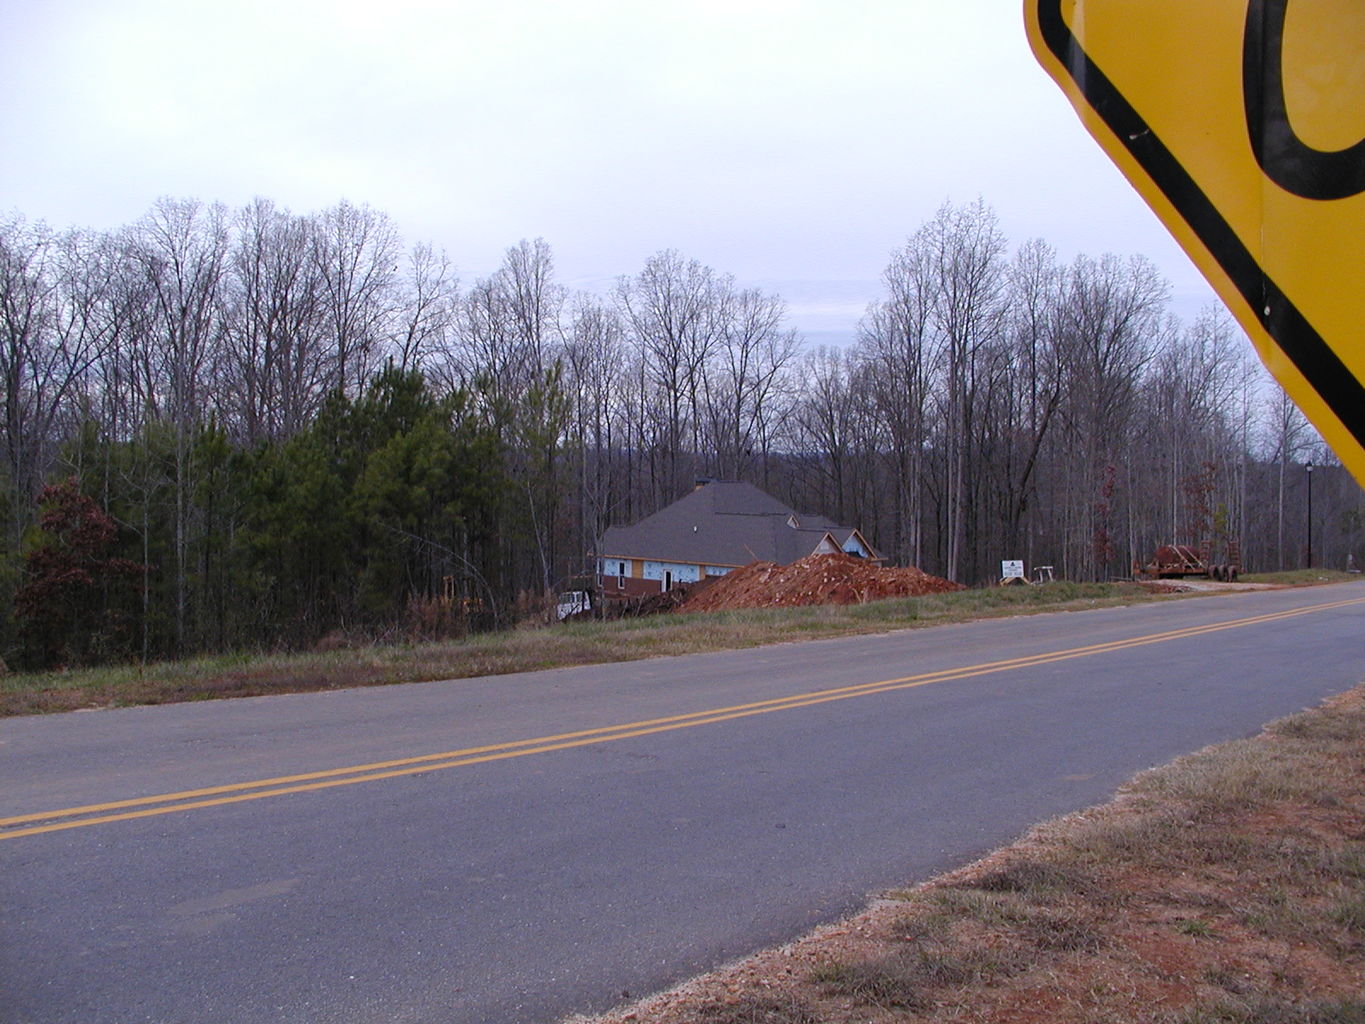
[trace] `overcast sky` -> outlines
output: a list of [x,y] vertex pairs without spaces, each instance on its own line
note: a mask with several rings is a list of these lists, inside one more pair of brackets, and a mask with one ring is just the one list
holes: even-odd
[[1188,317],[1215,300],[1210,289],[1094,142],[1030,54],[1017,0],[841,2],[790,0],[572,0],[434,0],[236,0],[0,0],[0,207],[58,226],[116,227],[141,217],[159,196],[195,197],[239,207],[259,194],[302,214],[348,199],[389,213],[409,243],[429,241],[446,250],[466,283],[493,271],[507,246],[539,235],[551,244],[562,284],[601,291],[666,247],[787,298],[795,325],[814,343],[850,339],[891,252],[944,202],[988,201],[1013,245],[1043,236],[1068,260],[1078,253],[1143,253],[1171,279],[1177,312]]

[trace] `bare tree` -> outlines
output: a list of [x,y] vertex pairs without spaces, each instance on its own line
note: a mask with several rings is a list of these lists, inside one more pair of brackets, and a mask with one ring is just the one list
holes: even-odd
[[1024,516],[1036,502],[1038,464],[1062,394],[1063,378],[1060,358],[1061,330],[1062,278],[1054,250],[1039,238],[1022,245],[1009,266],[1008,329],[1010,343],[1006,399],[1010,406],[1007,431],[1012,435],[1004,450],[1003,486],[1005,490],[1006,544],[1013,551],[1021,551],[1031,562],[1036,530],[1030,529],[1025,537]]
[[740,291],[727,290],[715,296],[719,338],[711,362],[703,367],[703,391],[709,447],[714,458],[716,476],[735,480],[750,475],[755,463],[755,448],[763,456],[771,429],[769,413],[783,371],[791,364],[800,346],[799,335],[784,326],[786,311],[782,300],[753,288]]
[[813,471],[820,484],[817,503],[842,523],[850,510],[850,494],[858,428],[857,364],[849,355],[839,349],[820,347],[807,356],[803,370],[807,386],[805,396],[798,406],[794,419],[794,447]]
[[1286,545],[1286,502],[1288,469],[1291,465],[1303,461],[1316,439],[1306,418],[1279,384],[1271,384],[1270,389],[1269,432],[1267,458],[1275,464],[1276,553],[1278,568],[1284,570],[1291,567]]
[[458,294],[458,279],[450,262],[444,253],[424,243],[414,246],[408,256],[408,270],[400,312],[400,331],[396,344],[398,365],[402,370],[425,369],[430,358],[439,358],[445,352],[457,318]]
[[[1207,309],[1186,329],[1169,319],[1154,357],[1146,389],[1150,396],[1147,434],[1154,442],[1146,448],[1150,466],[1164,470],[1164,480],[1152,480],[1149,489],[1164,492],[1162,534],[1171,540],[1197,545],[1211,543],[1214,533],[1229,534],[1226,522],[1214,524],[1215,511],[1221,505],[1223,521],[1236,498],[1233,482],[1233,417],[1239,379],[1239,362],[1232,323],[1226,315]],[[1214,494],[1221,481],[1222,494]]]
[[626,440],[630,404],[622,400],[626,393],[627,369],[625,327],[615,309],[595,297],[581,295],[576,299],[564,348],[569,390],[573,397],[572,431],[578,459],[579,523],[580,549],[596,549],[601,536],[612,521],[612,514],[623,501],[628,482],[618,470],[619,448],[626,448],[626,459],[630,458]]
[[268,200],[258,199],[238,213],[235,221],[236,233],[229,260],[229,280],[225,296],[226,342],[222,355],[221,384],[227,422],[235,424],[237,433],[247,444],[292,437],[312,419],[332,382],[333,363],[323,316],[324,287],[316,259],[317,221],[276,209]]
[[186,635],[188,588],[189,499],[194,484],[189,478],[189,453],[192,434],[207,407],[203,372],[222,333],[218,315],[228,246],[225,209],[221,205],[206,206],[195,200],[161,199],[129,234],[126,253],[144,281],[155,319],[142,362],[153,406],[172,429],[174,438],[174,481],[175,629],[177,646],[183,649]]
[[498,275],[498,282],[510,313],[517,345],[522,354],[522,364],[541,372],[557,360],[562,331],[560,320],[567,296],[563,287],[555,283],[552,252],[544,239],[537,238],[533,243],[524,239],[506,251],[503,264]]
[[5,466],[11,494],[10,543],[16,549],[44,475],[56,452],[57,430],[72,400],[79,396],[86,374],[109,344],[108,324],[98,313],[108,285],[89,239],[77,232],[56,235],[45,226],[15,219],[0,223],[0,370]]
[[871,367],[872,397],[887,432],[892,462],[891,489],[895,500],[888,551],[900,562],[919,565],[922,561],[925,467],[924,457],[929,435],[927,412],[931,373],[935,363],[938,340],[932,320],[938,285],[926,228],[922,228],[894,253],[883,275],[888,298],[870,307],[859,325],[860,358]]
[[525,240],[505,251],[503,263],[492,276],[477,281],[458,305],[454,344],[450,352],[451,376],[469,385],[477,380],[493,405],[491,414],[499,426],[513,422],[518,402],[528,389],[536,386],[559,358],[562,338],[560,319],[566,299],[565,290],[554,282],[552,253],[543,239],[532,243]]
[[321,315],[331,341],[333,365],[332,376],[335,386],[350,394],[358,392],[377,367],[384,343],[392,333],[392,322],[397,302],[395,286],[400,246],[398,235],[386,214],[344,201],[318,216],[317,243],[311,250],[321,282]]
[[1098,577],[1114,559],[1113,491],[1117,467],[1126,463],[1132,448],[1132,417],[1145,370],[1157,350],[1166,325],[1165,308],[1169,286],[1149,260],[1134,256],[1126,260],[1107,254],[1098,260],[1080,255],[1070,267],[1062,310],[1062,364],[1066,379],[1062,412],[1066,436],[1062,441],[1063,473],[1069,480],[1066,497],[1070,534],[1063,558],[1069,573],[1083,577]]
[[521,547],[509,547],[508,559],[513,575],[523,583],[536,579],[536,589],[549,591],[561,563],[559,531],[563,492],[561,456],[571,409],[563,366],[563,332],[561,317],[567,292],[555,282],[552,252],[543,239],[521,242],[505,251],[503,262],[493,275],[477,281],[457,305],[451,341],[436,362],[438,380],[469,389],[479,396],[484,417],[502,440],[507,468],[523,500],[520,506],[534,542],[534,572],[528,567]]
[[684,449],[694,456],[697,449],[699,389],[702,371],[716,343],[715,324],[716,274],[695,260],[687,261],[676,251],[666,250],[650,258],[636,277],[622,277],[618,283],[617,300],[635,339],[651,402],[657,402],[664,412],[665,436],[660,440],[665,460],[661,494],[654,495],[657,502],[672,501],[687,488]]
[[973,470],[970,443],[974,427],[978,358],[983,347],[998,340],[1004,328],[1005,240],[993,211],[981,201],[959,209],[946,204],[926,227],[926,239],[938,284],[932,309],[933,328],[942,336],[941,398],[944,412],[945,522],[945,574],[949,580],[958,580],[963,564],[966,523],[969,515],[969,482]]

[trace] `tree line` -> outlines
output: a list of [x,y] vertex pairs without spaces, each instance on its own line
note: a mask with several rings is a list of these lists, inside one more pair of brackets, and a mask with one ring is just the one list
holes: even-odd
[[1261,569],[1302,565],[1308,540],[1306,463],[1315,461],[1314,561],[1342,565],[1365,541],[1361,494],[1282,393],[1269,385],[1227,316],[1210,310],[1187,325],[1170,314],[1169,286],[1143,257],[1080,256],[1066,264],[1040,239],[1011,248],[987,204],[945,205],[889,257],[882,297],[867,310],[851,347],[810,349],[790,325],[783,300],[670,250],[654,255],[607,294],[572,293],[555,280],[552,250],[542,239],[509,247],[496,271],[463,287],[447,257],[426,243],[407,247],[384,213],[348,203],[300,216],[261,198],[241,209],[166,198],[120,231],[54,230],[14,215],[0,222],[0,363],[4,453],[0,474],[0,650],[11,663],[47,664],[312,643],[338,633],[433,635],[506,623],[590,568],[585,558],[608,525],[632,522],[684,494],[698,477],[750,480],[796,507],[859,526],[892,561],[971,583],[991,579],[1003,557],[1050,564],[1070,579],[1124,576],[1160,542],[1240,546],[1243,564]]

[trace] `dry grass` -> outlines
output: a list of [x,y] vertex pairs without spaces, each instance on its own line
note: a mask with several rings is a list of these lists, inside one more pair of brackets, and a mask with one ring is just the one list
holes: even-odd
[[1246,574],[1240,577],[1242,581],[1250,583],[1266,583],[1285,586],[1314,585],[1324,583],[1341,582],[1361,579],[1360,573],[1350,573],[1338,570],[1316,568]]
[[[884,898],[863,913],[778,950],[767,951],[659,996],[593,1020],[597,1024],[701,1024],[713,1020],[775,1024],[952,1021],[1008,1024],[1365,1024],[1365,689],[1364,685],[1319,709],[1275,723],[1257,738],[1214,747],[1136,777],[1112,803],[1038,826],[1019,842],[957,872]],[[755,999],[764,1000],[765,1016],[742,1016]],[[737,1017],[719,1014],[715,1007],[734,1007]]]
[[809,1008],[791,996],[773,996],[761,994],[752,994],[730,1001],[714,1001],[700,1003],[695,1009],[697,1021],[701,1024],[820,1024],[820,1018],[812,1013]]
[[1046,586],[999,588],[865,603],[861,605],[739,611],[716,614],[666,615],[630,620],[524,628],[450,641],[342,648],[291,654],[231,655],[185,661],[36,674],[16,674],[0,679],[0,716],[56,712],[87,708],[155,704],[473,677],[750,647],[795,640],[876,632],[1009,615],[1114,606],[1156,599],[1134,584],[1056,584]]

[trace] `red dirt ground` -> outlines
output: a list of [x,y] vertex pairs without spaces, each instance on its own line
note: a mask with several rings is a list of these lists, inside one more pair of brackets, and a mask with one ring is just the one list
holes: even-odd
[[756,562],[699,586],[677,610],[684,612],[718,611],[747,608],[786,607],[826,604],[847,605],[885,598],[926,595],[965,589],[962,585],[927,574],[917,568],[881,568],[868,561],[843,554],[816,554],[782,567],[772,562]]

